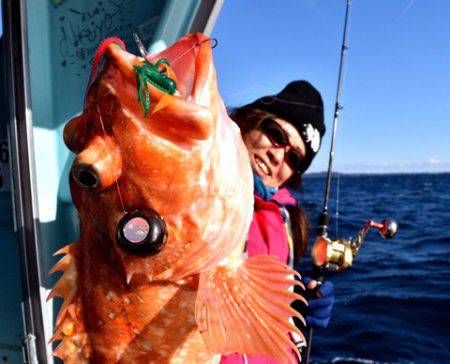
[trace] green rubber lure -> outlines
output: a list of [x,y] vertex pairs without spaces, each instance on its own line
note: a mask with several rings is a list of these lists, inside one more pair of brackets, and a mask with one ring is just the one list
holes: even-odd
[[173,95],[177,90],[177,86],[175,81],[169,77],[165,75],[166,69],[159,71],[159,68],[164,64],[170,67],[170,63],[165,59],[161,59],[154,65],[146,60],[142,66],[134,66],[136,79],[136,83],[138,90],[138,98],[144,110],[144,116],[147,117],[150,109],[150,97],[148,85],[148,82],[162,91],[171,95]]

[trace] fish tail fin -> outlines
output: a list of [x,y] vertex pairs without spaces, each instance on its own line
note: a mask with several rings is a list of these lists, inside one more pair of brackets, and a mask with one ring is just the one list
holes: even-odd
[[297,317],[304,322],[300,314],[289,306],[295,300],[305,300],[301,296],[290,290],[293,285],[303,285],[292,277],[298,274],[272,256],[260,255],[244,260],[240,258],[220,265],[212,271],[201,273],[200,282],[195,311],[196,319],[200,331],[207,345],[211,351],[223,354],[244,353],[249,355],[258,354],[270,356],[282,362],[292,362],[291,348],[300,358],[300,354],[294,343],[289,339],[289,332],[296,332],[305,341],[302,333],[288,320],[292,316]]

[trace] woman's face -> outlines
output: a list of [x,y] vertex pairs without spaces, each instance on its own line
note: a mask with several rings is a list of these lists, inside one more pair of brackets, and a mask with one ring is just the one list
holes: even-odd
[[305,156],[306,150],[305,145],[296,128],[288,122],[279,118],[272,119],[278,123],[285,133],[290,143],[286,146],[278,146],[273,144],[269,138],[261,129],[257,128],[252,129],[243,136],[244,142],[248,150],[251,165],[253,172],[259,176],[267,187],[279,187],[291,177],[294,173],[287,161],[286,156],[291,149],[296,150],[301,156]]

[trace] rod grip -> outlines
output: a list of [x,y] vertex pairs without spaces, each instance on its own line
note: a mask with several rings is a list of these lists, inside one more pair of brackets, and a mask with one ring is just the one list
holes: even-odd
[[319,268],[318,266],[314,266],[309,277],[313,280],[317,281],[318,283],[314,289],[309,289],[309,288],[305,286],[304,298],[308,301],[309,300],[315,298],[317,298],[317,292],[319,289],[324,280],[324,274],[323,269]]
[[330,217],[327,211],[323,211],[319,216],[318,221],[318,235],[321,236],[326,236],[330,220]]

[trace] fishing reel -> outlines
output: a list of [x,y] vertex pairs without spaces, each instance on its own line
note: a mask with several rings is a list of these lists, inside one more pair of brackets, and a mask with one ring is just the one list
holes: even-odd
[[359,232],[356,238],[350,237],[348,239],[340,238],[333,240],[326,236],[319,236],[313,246],[311,255],[315,266],[321,269],[325,269],[333,271],[340,271],[345,269],[352,265],[354,257],[357,255],[364,241],[367,232],[372,228],[377,229],[381,236],[386,239],[390,239],[396,235],[398,228],[397,222],[388,219],[378,223],[372,220],[368,220],[364,226]]

